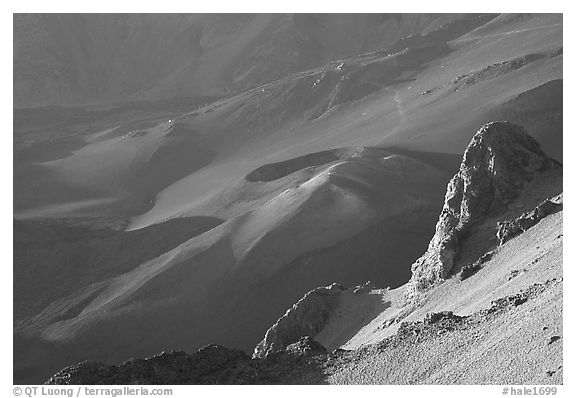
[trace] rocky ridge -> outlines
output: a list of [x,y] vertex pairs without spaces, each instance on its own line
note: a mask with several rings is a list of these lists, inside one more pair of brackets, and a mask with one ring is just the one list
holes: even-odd
[[532,227],[548,215],[553,214],[559,211],[563,208],[563,193],[553,198],[547,199],[538,205],[534,210],[524,213],[516,219],[499,222],[497,226],[497,237],[501,245],[512,238]]
[[[377,344],[356,350],[346,350],[338,349],[330,354],[317,342],[307,335],[287,346],[285,350],[271,353],[265,358],[251,358],[243,352],[216,345],[209,345],[190,355],[180,351],[174,351],[143,359],[132,359],[119,366],[90,362],[85,362],[63,369],[44,384],[67,385],[83,384],[87,385],[102,384],[114,385],[123,384],[320,384],[326,382],[326,378],[339,369],[377,352],[397,349],[398,347],[416,345],[439,338],[444,334],[459,333],[476,328],[536,298],[554,286],[561,284],[563,280],[554,278],[541,283],[536,283],[517,293],[492,301],[490,307],[466,316],[461,316],[449,311],[428,313],[422,321],[402,322],[397,333],[383,340]],[[553,335],[548,344],[553,344],[562,337]]]
[[321,345],[309,337],[305,336],[289,346],[284,350],[261,360],[251,358],[243,352],[213,344],[205,347],[190,355],[182,351],[174,351],[143,359],[131,359],[118,366],[86,361],[62,370],[49,379],[45,384],[61,385],[78,384],[92,385],[99,384],[111,385],[126,384],[143,384],[147,385],[158,384],[174,385],[185,384],[294,384],[317,384],[322,380],[323,376],[320,370],[320,363],[327,353]]

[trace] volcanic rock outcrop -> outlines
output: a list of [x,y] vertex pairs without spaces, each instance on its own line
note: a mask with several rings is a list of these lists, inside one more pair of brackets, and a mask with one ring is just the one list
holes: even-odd
[[325,325],[328,321],[331,309],[336,305],[337,299],[341,292],[347,290],[344,286],[335,283],[327,287],[319,287],[309,292],[291,308],[271,327],[267,331],[263,340],[254,348],[253,358],[264,358],[273,353],[283,351],[292,344],[299,341],[302,336],[315,336]]
[[538,205],[534,210],[524,213],[516,219],[499,222],[497,226],[497,237],[501,245],[512,238],[532,227],[542,220],[542,219],[563,209],[563,193],[553,198],[547,199]]
[[436,231],[425,254],[412,265],[412,276],[407,291],[407,298],[411,299],[419,292],[425,291],[448,277],[458,256],[461,242],[469,231],[487,217],[499,214],[506,210],[509,203],[518,196],[520,189],[538,173],[549,169],[561,167],[559,163],[545,155],[537,141],[527,134],[523,127],[507,122],[491,122],[482,127],[473,137],[465,152],[458,172],[451,180],[448,185],[443,208],[436,226]]

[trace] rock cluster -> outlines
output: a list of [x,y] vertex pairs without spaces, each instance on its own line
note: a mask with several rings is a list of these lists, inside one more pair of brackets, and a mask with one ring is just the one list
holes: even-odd
[[467,322],[469,317],[457,315],[450,311],[443,311],[438,313],[427,313],[423,321],[409,322],[402,322],[396,335],[391,338],[387,345],[391,343],[396,344],[404,340],[409,339],[414,337],[425,338],[425,336],[435,336],[442,333],[451,332],[457,329],[462,328],[467,326]]
[[536,141],[529,135],[523,127],[507,122],[490,122],[476,132],[465,152],[458,172],[451,180],[448,185],[443,208],[436,226],[436,231],[425,254],[412,265],[412,276],[407,291],[408,299],[413,298],[418,292],[425,291],[448,277],[457,258],[461,241],[470,230],[491,215],[496,215],[506,210],[509,203],[516,198],[524,184],[532,179],[535,174],[550,169],[560,167],[559,163],[546,156]]
[[563,208],[563,193],[553,198],[548,199],[539,204],[534,210],[524,213],[518,218],[497,223],[497,237],[501,245],[521,233],[534,226],[544,218],[559,211]]
[[536,283],[531,285],[527,288],[522,290],[516,294],[503,297],[492,301],[491,305],[488,309],[480,311],[479,314],[484,315],[489,315],[502,312],[510,308],[516,307],[525,303],[541,294],[551,286],[555,284],[562,282],[553,277],[553,279],[549,279],[542,283]]
[[321,354],[326,354],[327,350],[321,344],[317,342],[309,336],[302,337],[296,342],[289,345],[288,346],[285,351],[289,354],[293,355],[306,356],[311,356]]

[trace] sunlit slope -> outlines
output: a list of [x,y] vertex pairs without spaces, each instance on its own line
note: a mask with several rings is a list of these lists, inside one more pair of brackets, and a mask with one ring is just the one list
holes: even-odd
[[[440,150],[450,152],[461,152],[470,138],[462,131],[472,131],[495,116],[512,121],[525,122],[516,112],[508,111],[500,107],[526,92],[531,92],[553,80],[562,79],[562,15],[552,15],[543,21],[544,16],[527,16],[512,18],[515,24],[503,32],[466,35],[450,42],[453,52],[449,55],[432,63],[401,93],[407,117],[403,126],[395,135],[384,140],[415,149]],[[525,123],[528,132],[538,139],[544,150],[561,161],[563,155],[555,144],[561,137],[561,124],[556,121],[561,113],[562,84],[557,84],[541,97],[532,95],[533,108],[543,98],[556,97],[556,103],[534,117],[531,123]]]

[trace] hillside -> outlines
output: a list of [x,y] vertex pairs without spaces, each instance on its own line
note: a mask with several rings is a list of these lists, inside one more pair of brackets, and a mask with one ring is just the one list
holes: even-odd
[[272,14],[14,14],[15,106],[67,105],[132,100],[155,100],[164,98],[229,95],[275,80],[288,74],[313,68],[334,60],[390,45],[402,37],[432,30],[443,24],[462,17],[457,14],[348,14],[296,15]]
[[[156,16],[15,15],[15,63],[32,68],[25,77],[15,77],[15,97],[27,105],[30,92],[38,93],[38,103],[75,105],[14,109],[14,380],[19,383],[44,381],[64,366],[87,360],[113,364],[174,349],[192,353],[211,343],[251,354],[271,326],[309,291],[334,284],[351,287],[329,305],[342,306],[341,320],[313,326],[313,337],[328,349],[352,347],[392,334],[398,324],[376,332],[375,319],[386,321],[404,307],[405,285],[414,275],[410,266],[426,252],[444,203],[447,184],[458,171],[464,151],[478,130],[491,121],[504,120],[522,125],[523,137],[550,157],[550,182],[561,180],[563,63],[562,15],[328,15]],[[518,208],[528,211],[563,190],[558,186]],[[72,72],[51,64],[55,50]],[[351,288],[371,280],[365,296]],[[406,320],[419,320],[426,314],[416,311]],[[46,75],[44,67],[57,71],[57,79]],[[451,278],[422,297],[453,283]],[[37,76],[47,88],[35,85]]]

